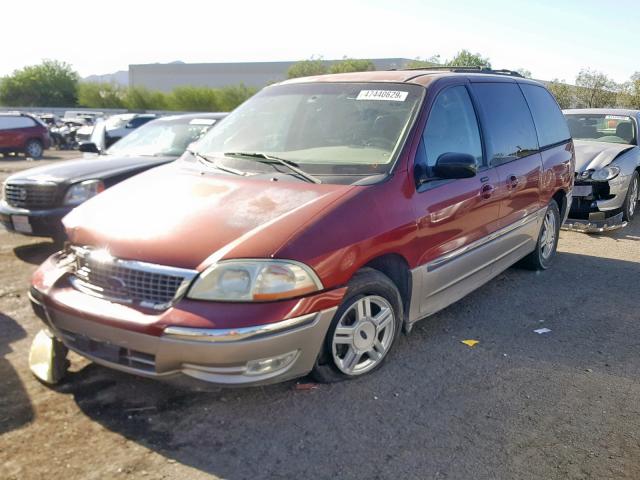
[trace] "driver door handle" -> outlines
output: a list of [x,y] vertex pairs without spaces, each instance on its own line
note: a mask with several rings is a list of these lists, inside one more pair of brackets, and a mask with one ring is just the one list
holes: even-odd
[[495,189],[496,188],[492,185],[490,184],[486,184],[482,186],[481,190],[481,194],[482,198],[487,199],[489,199],[492,195]]

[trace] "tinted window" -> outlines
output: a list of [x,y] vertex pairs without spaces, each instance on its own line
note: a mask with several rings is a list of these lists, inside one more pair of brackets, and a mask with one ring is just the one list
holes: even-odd
[[481,83],[472,85],[481,107],[483,121],[487,138],[488,157],[493,165],[500,164],[529,155],[538,150],[537,136],[529,108],[518,85],[514,83]]
[[135,128],[139,127],[152,120],[154,119],[150,117],[136,117],[129,122],[131,128]]
[[482,165],[482,145],[477,121],[474,108],[468,93],[464,85],[447,89],[439,94],[431,109],[423,136],[427,165],[432,168],[441,154],[446,153],[463,153],[472,155],[476,160],[478,165]]
[[16,116],[0,116],[0,129],[10,129],[27,128],[35,126],[36,124],[32,119],[28,117]]
[[555,100],[547,90],[539,86],[523,84],[521,87],[530,108],[534,121],[538,135],[538,139],[541,147],[557,144],[570,139],[571,137],[566,121]]

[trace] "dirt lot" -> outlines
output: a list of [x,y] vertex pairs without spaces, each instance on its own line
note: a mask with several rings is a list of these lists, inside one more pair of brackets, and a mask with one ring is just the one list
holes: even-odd
[[[48,389],[32,378],[27,367],[28,347],[40,324],[27,305],[26,290],[31,272],[53,249],[51,242],[0,233],[0,479],[62,478],[248,478],[561,479],[640,479],[640,319],[637,282],[640,277],[640,221],[607,237],[562,232],[557,264],[549,271],[539,274],[512,269],[460,302],[418,325],[410,336],[402,338],[383,369],[361,380],[300,391],[294,382],[264,388],[197,392],[184,390],[108,370],[73,357],[73,374],[57,389]],[[0,161],[0,179],[11,171],[57,160],[53,158],[38,162]],[[480,340],[473,349],[461,343],[464,339]],[[552,332],[538,336],[532,330],[545,326]]]

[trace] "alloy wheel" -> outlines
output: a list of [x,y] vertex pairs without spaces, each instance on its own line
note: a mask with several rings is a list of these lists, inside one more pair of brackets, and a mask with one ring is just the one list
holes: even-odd
[[396,327],[395,314],[391,304],[382,296],[369,295],[357,299],[343,314],[338,321],[333,335],[331,348],[334,362],[337,368],[346,375],[354,376],[368,372],[381,362],[389,350],[393,342]]
[[40,157],[42,153],[42,148],[39,143],[35,142],[30,142],[26,147],[26,152],[29,157],[36,158]]
[[541,256],[546,260],[550,258],[554,250],[557,232],[557,221],[553,211],[549,208],[546,213],[543,226],[543,232],[540,241]]

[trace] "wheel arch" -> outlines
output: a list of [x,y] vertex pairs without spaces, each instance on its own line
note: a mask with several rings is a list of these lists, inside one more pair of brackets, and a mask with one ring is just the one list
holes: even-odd
[[565,215],[569,206],[567,203],[567,197],[566,193],[563,189],[558,189],[551,198],[556,201],[560,210],[561,223],[563,218],[565,220]]
[[376,257],[365,264],[360,268],[370,268],[379,271],[388,277],[398,289],[401,296],[403,309],[403,325],[407,324],[411,299],[412,285],[412,281],[411,274],[408,262],[402,255],[395,253],[388,253],[380,256]]

